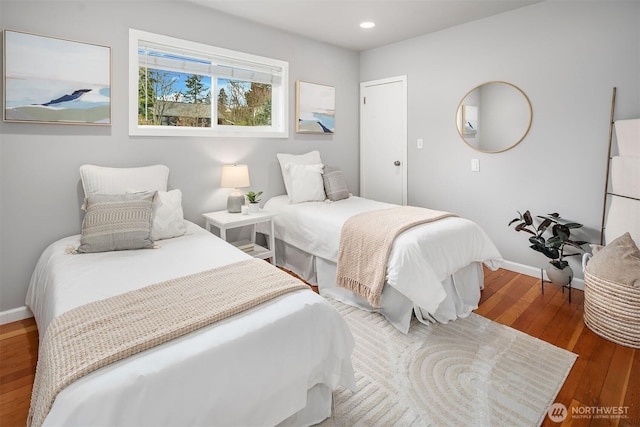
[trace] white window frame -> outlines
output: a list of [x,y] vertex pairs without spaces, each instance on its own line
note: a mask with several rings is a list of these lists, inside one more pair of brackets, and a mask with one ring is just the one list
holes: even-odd
[[[194,42],[134,29],[129,29],[129,136],[186,136],[288,138],[288,62]],[[280,84],[272,84],[272,120],[270,126],[234,126],[217,124],[217,94],[213,92],[217,86],[217,75],[212,75],[211,99],[212,107],[211,127],[197,127],[142,125],[138,125],[138,92],[139,66],[140,62],[138,52],[140,43],[144,41],[167,46],[178,49],[184,49],[185,53],[195,52],[242,62],[258,64],[281,69]]]

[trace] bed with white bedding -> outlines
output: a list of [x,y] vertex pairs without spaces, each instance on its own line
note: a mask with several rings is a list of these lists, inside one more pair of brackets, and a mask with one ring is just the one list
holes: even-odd
[[[339,386],[354,388],[354,378],[350,357],[354,341],[345,322],[331,305],[314,292],[304,289],[287,293],[255,307],[96,370],[73,382],[58,394],[42,425],[140,426],[211,425],[312,425],[331,415],[332,390]],[[185,221],[183,235],[157,241],[154,249],[122,250],[91,253],[72,253],[81,245],[81,235],[70,236],[52,243],[42,254],[33,273],[26,300],[36,319],[41,342],[51,324],[59,316],[83,305],[147,287],[156,283],[244,261],[251,257],[193,223]]]
[[274,218],[277,258],[278,264],[297,273],[311,283],[318,285],[320,294],[368,310],[381,312],[396,328],[406,333],[409,327],[412,311],[421,322],[434,321],[445,322],[466,316],[477,307],[483,282],[482,263],[494,270],[501,266],[502,258],[497,249],[481,228],[470,220],[458,217],[451,217],[416,226],[400,234],[394,243],[388,260],[385,286],[382,295],[380,308],[374,308],[359,296],[344,288],[336,286],[336,269],[341,229],[346,220],[356,214],[396,206],[354,196],[335,201],[312,201],[294,204],[287,195],[272,197],[265,203],[264,210],[279,213]]

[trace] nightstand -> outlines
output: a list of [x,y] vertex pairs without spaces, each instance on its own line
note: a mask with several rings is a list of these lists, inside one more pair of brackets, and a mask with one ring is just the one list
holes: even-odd
[[[273,219],[276,213],[261,210],[257,213],[248,214],[234,213],[230,213],[226,210],[202,214],[206,221],[206,229],[211,232],[211,227],[215,227],[219,229],[221,238],[226,241],[226,230],[246,226],[252,226],[251,239],[247,244],[253,245],[253,249],[249,250],[243,249],[244,242],[228,242],[242,249],[248,254],[256,258],[265,259],[270,258],[272,264],[276,264],[275,253],[275,239]],[[270,233],[268,237],[268,244],[269,248],[265,248],[255,243],[256,237],[256,224],[268,222],[270,229]]]

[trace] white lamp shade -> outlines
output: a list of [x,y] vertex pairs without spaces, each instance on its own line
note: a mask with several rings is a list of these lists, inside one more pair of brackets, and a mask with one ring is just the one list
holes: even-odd
[[250,182],[248,168],[247,164],[240,164],[238,165],[223,165],[222,170],[220,187],[224,188],[235,188],[250,187]]

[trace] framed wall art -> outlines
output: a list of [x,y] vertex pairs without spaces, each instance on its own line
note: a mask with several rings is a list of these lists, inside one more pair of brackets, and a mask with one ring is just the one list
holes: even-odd
[[3,69],[4,89],[3,118],[5,122],[20,122],[95,125],[111,125],[111,47],[8,30],[4,30],[3,35],[4,48]]
[[301,81],[296,81],[296,133],[326,134],[333,134],[335,131],[335,87]]

